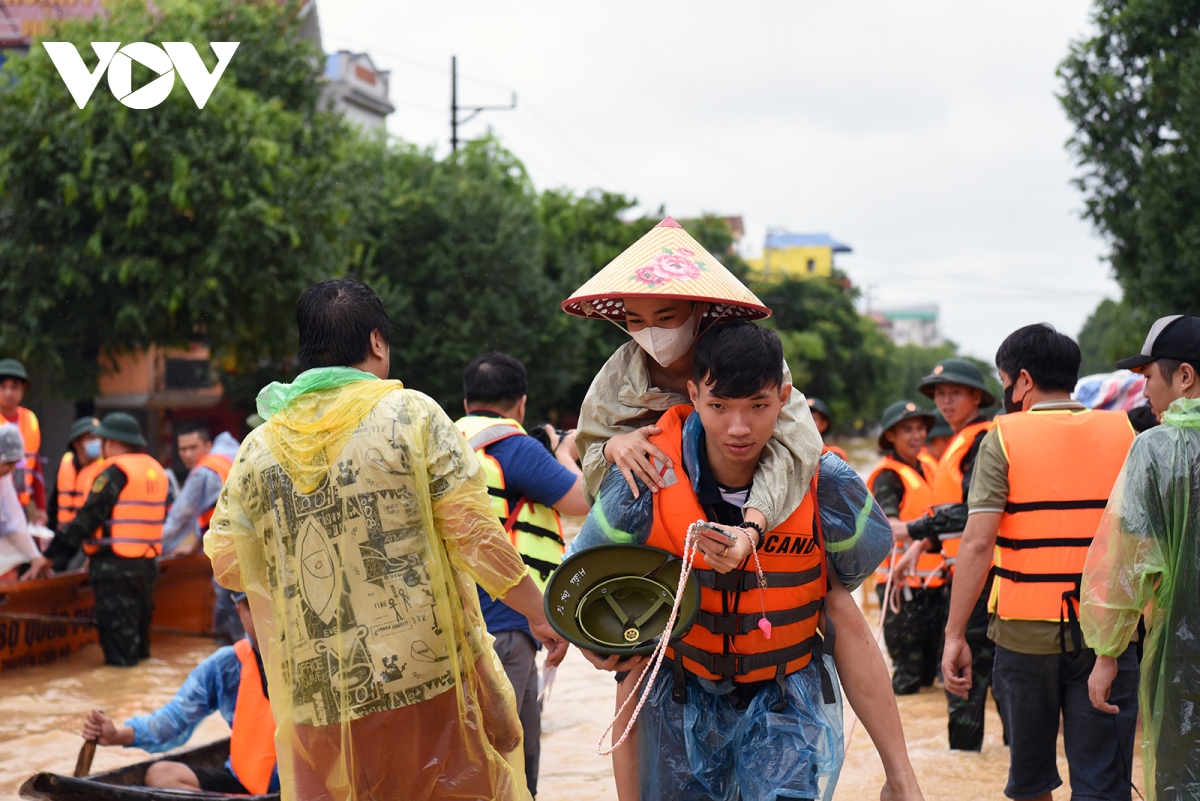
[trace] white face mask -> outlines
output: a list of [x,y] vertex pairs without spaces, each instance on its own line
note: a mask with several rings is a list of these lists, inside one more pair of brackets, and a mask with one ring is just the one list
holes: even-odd
[[676,361],[686,353],[695,341],[702,313],[702,306],[698,304],[690,319],[677,328],[648,327],[638,331],[629,331],[630,335],[648,355],[665,368]]

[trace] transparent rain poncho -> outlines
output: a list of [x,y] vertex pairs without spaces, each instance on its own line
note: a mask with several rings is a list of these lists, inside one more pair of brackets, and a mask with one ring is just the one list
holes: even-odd
[[1087,557],[1082,585],[1081,625],[1087,645],[1100,654],[1117,657],[1128,646],[1144,611],[1147,629],[1142,665],[1139,701],[1144,723],[1143,754],[1146,801],[1200,798],[1200,398],[1176,400],[1163,416],[1163,424],[1142,434],[1135,439]]
[[283,798],[312,799],[528,799],[515,697],[490,644],[479,609],[475,581],[494,597],[503,597],[527,572],[491,509],[478,462],[445,413],[427,396],[347,367],[304,372],[293,385],[271,385],[260,396],[260,412],[269,420],[247,437],[228,479],[204,544],[219,584],[247,591],[267,672]]

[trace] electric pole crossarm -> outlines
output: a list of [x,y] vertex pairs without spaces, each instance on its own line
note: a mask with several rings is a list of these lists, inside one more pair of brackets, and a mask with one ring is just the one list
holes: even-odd
[[[511,104],[506,106],[459,106],[457,99],[457,61],[456,56],[452,56],[451,74],[452,78],[450,118],[451,126],[451,139],[452,153],[457,152],[458,144],[458,127],[472,120],[480,113],[486,111],[494,111],[513,110],[517,108],[517,95],[513,91]],[[460,119],[459,112],[471,112],[466,116]]]

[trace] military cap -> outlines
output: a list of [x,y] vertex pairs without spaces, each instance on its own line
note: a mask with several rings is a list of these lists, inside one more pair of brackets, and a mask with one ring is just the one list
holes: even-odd
[[[549,578],[545,594],[545,612],[551,625],[563,638],[581,648],[601,654],[627,656],[651,653],[666,627],[674,603],[683,561],[669,552],[648,546],[612,544],[589,548],[569,556]],[[691,626],[699,610],[700,590],[693,573],[686,586],[672,636],[682,636]]]
[[832,414],[827,404],[819,398],[813,397],[807,397],[807,403],[812,412],[816,412],[821,414],[829,421],[832,427],[834,419]]
[[902,400],[889,405],[884,411],[881,422],[882,428],[878,442],[880,449],[887,451],[894,448],[893,444],[887,441],[885,434],[902,421],[915,418],[919,418],[925,421],[927,430],[934,426],[934,413],[918,406],[913,401]]
[[0,379],[10,377],[20,379],[29,382],[29,376],[23,364],[16,359],[12,358],[0,359]]
[[934,411],[934,422],[927,435],[927,441],[941,437],[952,437],[954,432],[943,416],[939,411]]
[[100,426],[100,422],[96,417],[90,416],[78,418],[69,429],[68,438],[68,443],[73,442],[79,438],[88,434],[95,434]]
[[140,424],[132,415],[122,412],[112,412],[104,417],[95,433],[99,438],[112,440],[136,447],[147,447],[147,442],[142,436]]
[[964,359],[952,358],[943,361],[936,366],[931,374],[921,379],[918,391],[933,399],[935,387],[939,385],[957,385],[979,390],[982,394],[980,406],[992,406],[995,402],[995,397],[988,388],[982,371],[974,364]]

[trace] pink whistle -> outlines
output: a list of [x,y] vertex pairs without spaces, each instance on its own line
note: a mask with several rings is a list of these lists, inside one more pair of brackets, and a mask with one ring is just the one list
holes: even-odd
[[772,626],[769,620],[764,617],[758,621],[758,626],[763,633],[766,639],[770,639],[771,637]]

